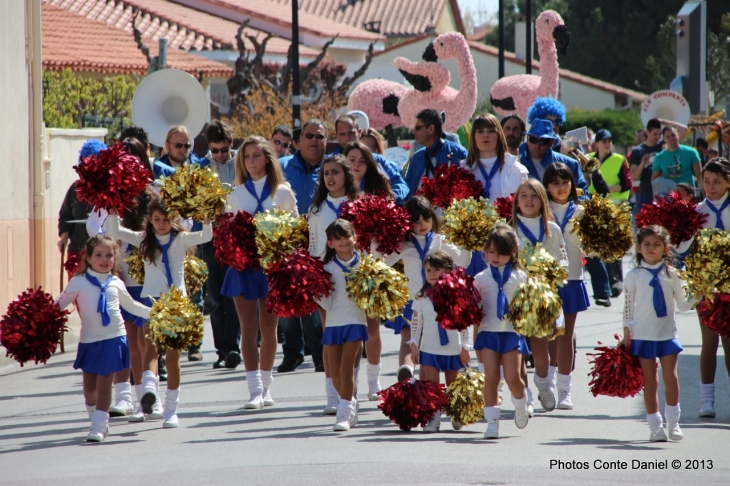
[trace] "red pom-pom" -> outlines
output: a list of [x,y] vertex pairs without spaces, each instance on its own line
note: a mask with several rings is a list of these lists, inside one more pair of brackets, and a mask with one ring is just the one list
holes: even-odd
[[75,253],[75,252],[70,255],[64,264],[64,268],[68,273],[73,274],[78,270],[80,264],[84,257],[85,253],[83,250],[81,252]]
[[[614,347],[604,346],[599,342],[600,347],[594,348],[598,353],[586,353],[594,357],[588,361],[593,365],[589,375],[591,379],[589,386],[594,397],[600,395],[623,398],[636,396],[644,387],[643,373],[637,357],[630,354],[628,347]],[[615,335],[617,341],[619,336]]]
[[697,231],[702,228],[707,219],[707,215],[696,210],[696,203],[687,201],[677,192],[671,192],[667,197],[656,197],[652,203],[643,205],[636,217],[636,227],[641,228],[651,225],[658,225],[663,227],[670,233],[672,245],[677,245],[692,238]]
[[251,214],[239,210],[236,214],[226,213],[221,214],[218,219],[218,224],[213,233],[214,237],[213,242],[216,260],[222,265],[227,265],[238,271],[249,269],[256,271],[260,268],[255,238],[256,228]]
[[357,237],[357,246],[361,251],[370,252],[371,241],[376,238],[379,242],[377,251],[383,254],[391,254],[399,251],[404,238],[410,229],[410,216],[406,210],[398,206],[394,202],[375,195],[365,195],[361,198],[344,204],[340,213],[340,217],[351,222],[354,226]]
[[429,288],[426,292],[432,302],[437,315],[436,319],[444,329],[450,329],[460,331],[466,329],[473,324],[481,322],[483,315],[480,305],[481,301],[481,296],[473,284],[474,278],[466,274],[464,268],[458,268],[450,272],[443,273],[436,284]]
[[128,153],[123,145],[119,142],[110,148],[102,150],[95,156],[90,156],[74,167],[80,178],[75,185],[78,200],[94,206],[98,209],[114,209],[121,214],[127,209],[136,205],[138,196],[152,181],[152,175],[146,167],[134,156]]
[[424,176],[421,182],[421,187],[416,194],[425,196],[433,205],[446,209],[454,199],[459,200],[471,197],[476,198],[482,195],[483,189],[483,185],[480,181],[476,180],[474,175],[465,169],[456,165],[448,165],[444,164],[436,167],[433,177],[430,179]]
[[61,309],[51,296],[40,288],[28,289],[9,304],[7,311],[0,322],[0,344],[6,348],[6,356],[11,356],[22,365],[32,359],[36,364],[46,362],[55,351],[63,332],[67,330],[66,325],[68,312]]
[[297,249],[297,251],[283,255],[279,261],[269,264],[267,271],[267,277],[269,289],[266,299],[267,311],[281,317],[300,317],[317,311],[318,307],[315,299],[330,295],[334,290],[330,275],[324,268],[324,264],[321,260],[313,258],[307,251]]
[[725,337],[730,337],[730,294],[726,293],[714,294],[711,306],[707,306],[707,301],[703,299],[701,303],[697,306],[699,313],[700,319],[702,323],[713,331]]
[[507,197],[500,197],[495,200],[493,204],[495,207],[500,217],[505,219],[507,221],[511,220],[513,207],[514,198],[514,194],[511,194]]
[[386,416],[399,426],[401,430],[407,431],[418,426],[425,426],[436,413],[448,403],[448,397],[444,391],[444,386],[427,381],[413,380],[403,380],[380,392],[381,400],[378,406]]

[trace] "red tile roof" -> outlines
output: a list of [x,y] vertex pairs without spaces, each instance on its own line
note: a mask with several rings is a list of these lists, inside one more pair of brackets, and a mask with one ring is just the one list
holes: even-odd
[[[135,11],[140,8],[141,12],[136,24],[144,39],[156,40],[167,37],[170,47],[185,50],[195,50],[236,49],[236,35],[239,25],[232,21],[165,0],[43,0],[43,1],[132,33],[132,19]],[[287,56],[290,41],[276,37],[269,40],[266,47],[266,54]],[[315,57],[320,51],[300,45],[300,55],[304,57]],[[264,32],[251,28],[246,28],[246,34],[256,36],[259,40],[266,36]],[[244,42],[247,49],[253,50],[253,44],[244,36]]]
[[[457,30],[464,33],[464,29],[458,5],[456,0],[306,0],[299,0],[299,6],[302,11],[327,19],[361,28],[367,28],[366,24],[372,22],[380,22],[378,33],[390,36],[407,36],[420,35],[427,32],[437,23],[444,8],[450,6],[456,19]],[[272,0],[287,6],[291,4],[291,0]]]
[[[42,52],[44,69],[57,70],[68,68],[78,71],[118,74],[131,74],[144,75],[147,71],[148,63],[144,55],[138,48],[132,35],[121,30],[58,7],[48,4],[42,4]],[[183,70],[194,75],[200,73],[207,77],[229,77],[234,73],[227,65],[171,48],[168,51],[168,67]],[[149,43],[150,56],[157,55],[157,43]]]

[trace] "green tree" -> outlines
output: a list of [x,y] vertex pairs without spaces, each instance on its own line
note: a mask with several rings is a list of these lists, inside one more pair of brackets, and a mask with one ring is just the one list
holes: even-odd
[[567,111],[566,117],[566,121],[561,130],[567,131],[585,126],[590,128],[595,131],[602,129],[608,129],[611,133],[615,144],[621,146],[632,146],[635,142],[635,132],[642,127],[640,116],[638,112],[622,110],[585,110],[573,108]]

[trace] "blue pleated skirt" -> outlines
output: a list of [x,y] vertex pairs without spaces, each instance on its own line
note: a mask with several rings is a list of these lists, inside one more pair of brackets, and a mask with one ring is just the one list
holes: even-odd
[[[131,287],[127,287],[127,291],[134,300],[143,304],[151,308],[152,303],[151,299],[141,297],[142,286],[133,286]],[[123,318],[125,322],[133,322],[137,327],[142,328],[147,321],[145,318],[139,317],[135,315],[128,312],[122,308],[120,308],[121,313]]]
[[522,354],[526,356],[531,354],[525,336],[512,332],[499,332],[483,331],[478,333],[477,338],[474,344],[474,349],[478,351],[485,348],[503,354],[516,349]]
[[562,287],[558,287],[558,293],[562,301],[562,306],[564,314],[578,313],[586,310],[590,305],[589,298],[584,280],[568,280],[566,284]]
[[348,341],[362,341],[364,342],[368,340],[367,326],[363,324],[347,324],[349,325],[339,326],[325,327],[322,339],[322,345],[342,345]]
[[483,252],[481,251],[472,251],[471,261],[468,267],[465,268],[465,273],[473,277],[487,268],[487,265],[484,259]]
[[76,360],[73,365],[74,369],[81,369],[85,372],[100,375],[105,375],[126,369],[130,367],[129,350],[126,335],[91,343],[78,343]]
[[268,292],[268,283],[267,278],[262,269],[255,271],[248,269],[240,272],[229,267],[226,273],[222,287],[221,294],[225,296],[232,297],[244,296],[246,300],[252,300],[265,299]]
[[392,321],[387,319],[383,326],[394,331],[394,334],[399,335],[404,326],[410,328],[413,312],[412,307],[413,301],[409,300],[403,311],[403,314]]
[[684,350],[676,337],[672,339],[663,341],[637,340],[630,340],[630,354],[646,359],[652,359],[679,353]]
[[421,351],[419,354],[419,360],[421,365],[427,365],[435,368],[442,372],[451,371],[458,371],[464,368],[459,358],[459,355],[439,355]]

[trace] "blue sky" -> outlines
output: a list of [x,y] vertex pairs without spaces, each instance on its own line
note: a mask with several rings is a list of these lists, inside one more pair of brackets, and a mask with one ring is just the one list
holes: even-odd
[[498,0],[458,0],[458,2],[462,15],[468,7],[474,14],[475,21],[479,24],[479,15],[476,13],[480,11],[486,11],[483,21],[487,21],[491,16],[497,12],[498,6]]

